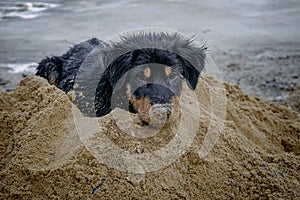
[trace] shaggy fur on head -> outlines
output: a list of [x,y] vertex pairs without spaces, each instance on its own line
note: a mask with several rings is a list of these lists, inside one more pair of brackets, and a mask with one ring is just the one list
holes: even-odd
[[[70,49],[67,53],[61,56],[56,56],[42,60],[39,65],[37,75],[44,77],[51,83],[66,92],[68,92],[73,89],[79,94],[74,102],[85,115],[92,116],[103,116],[109,113],[113,108],[118,107],[128,109],[128,107],[124,106],[124,102],[133,99],[140,100],[129,95],[137,95],[137,92],[129,94],[125,86],[130,85],[130,81],[137,79],[131,74],[131,78],[126,80],[121,77],[137,66],[154,63],[167,66],[171,69],[180,73],[187,82],[190,89],[194,90],[197,84],[200,73],[204,67],[205,55],[206,47],[197,45],[193,39],[185,37],[177,33],[145,32],[141,32],[121,36],[119,41],[107,43],[94,38],[79,44]],[[165,88],[158,89],[156,85],[150,84],[147,90],[140,87],[138,92],[143,97],[149,97],[149,103],[148,107],[158,102],[157,97],[163,100],[159,102],[171,103],[175,96],[179,96],[181,88],[181,79],[177,78],[175,82],[170,83],[161,76],[159,79],[162,85],[158,87],[169,87],[173,91],[179,91],[167,96],[164,92]],[[130,112],[138,112],[140,109],[135,106]],[[114,98],[114,103],[112,103],[112,97],[114,93],[118,93]],[[139,105],[135,102],[129,102],[129,105]],[[74,88],[74,83],[76,83],[78,87]],[[155,92],[155,97],[152,96]],[[164,72],[162,67],[162,74]]]
[[105,66],[109,66],[112,62],[125,53],[139,49],[149,48],[165,50],[179,55],[184,58],[200,72],[203,70],[204,66],[205,57],[207,48],[205,45],[198,46],[193,38],[188,38],[178,33],[151,32],[142,32],[138,33],[134,33],[120,37],[120,41],[116,42],[112,42],[110,45],[103,49]]

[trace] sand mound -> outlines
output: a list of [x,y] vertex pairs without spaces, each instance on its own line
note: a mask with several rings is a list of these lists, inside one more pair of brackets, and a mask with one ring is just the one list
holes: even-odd
[[[192,143],[184,154],[169,165],[161,169],[150,172],[139,174],[119,170],[101,163],[84,142],[90,141],[96,147],[97,137],[77,136],[78,129],[72,115],[72,104],[68,96],[39,77],[32,76],[24,79],[16,90],[11,93],[0,93],[0,125],[1,129],[0,142],[1,159],[0,164],[0,191],[1,199],[139,199],[212,199],[272,198],[295,199],[300,197],[300,173],[299,169],[300,153],[300,118],[298,113],[276,104],[268,104],[246,95],[236,86],[225,84],[226,94],[226,117],[224,127],[212,151],[206,157],[199,157],[199,153],[209,127],[211,110],[216,102],[212,101],[210,95],[210,89],[222,85],[212,78],[208,77],[202,78],[196,92],[201,112],[199,117],[200,123]],[[118,114],[124,115],[123,110],[116,109],[113,113],[97,120],[103,123],[101,129],[114,144],[125,150],[134,154],[148,153],[159,149],[166,145],[176,135],[167,127],[150,139],[131,137],[119,130],[114,116]],[[89,127],[88,120],[81,129]]]

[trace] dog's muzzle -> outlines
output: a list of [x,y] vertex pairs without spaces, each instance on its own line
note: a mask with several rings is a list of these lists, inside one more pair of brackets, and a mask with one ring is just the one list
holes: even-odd
[[161,126],[167,121],[172,113],[172,109],[171,105],[167,104],[156,104],[151,107],[149,115],[150,115],[151,121],[151,125],[160,127]]

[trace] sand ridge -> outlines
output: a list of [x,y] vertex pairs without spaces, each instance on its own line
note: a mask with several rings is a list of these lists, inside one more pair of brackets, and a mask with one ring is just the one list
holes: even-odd
[[[274,199],[282,198],[287,199],[300,198],[300,173],[299,169],[300,151],[300,118],[298,113],[275,103],[264,103],[258,98],[249,97],[241,91],[239,87],[225,83],[226,101],[226,115],[224,127],[213,150],[204,158],[199,158],[199,151],[203,143],[209,124],[208,116],[213,106],[209,93],[209,89],[222,84],[211,77],[202,77],[196,90],[201,112],[200,121],[197,134],[189,148],[182,156],[170,165],[159,170],[142,174],[134,174],[114,169],[99,162],[81,142],[76,130],[72,113],[72,104],[69,96],[53,86],[49,85],[43,78],[31,76],[22,80],[20,85],[13,92],[0,94],[0,125],[1,129],[0,140],[0,195],[1,199],[141,199],[251,199],[258,198],[265,199],[269,198]],[[135,153],[151,151],[157,145],[164,145],[172,134],[165,134],[171,130],[166,129],[158,135],[162,140],[153,138],[148,141],[144,139],[133,139],[124,134],[119,130],[112,114],[101,118],[106,133],[111,140],[124,149]],[[99,183],[103,183],[96,194],[91,193]],[[124,112],[121,110],[116,110],[112,112]]]

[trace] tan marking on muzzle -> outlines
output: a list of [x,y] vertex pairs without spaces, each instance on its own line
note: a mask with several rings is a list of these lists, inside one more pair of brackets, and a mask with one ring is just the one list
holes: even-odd
[[131,86],[128,82],[126,85],[126,94],[129,99],[131,96]]
[[165,72],[166,76],[169,76],[172,72],[172,68],[170,67],[165,67]]
[[169,119],[170,122],[173,122],[179,118],[180,114],[180,109],[179,98],[177,96],[173,96],[172,99],[172,112]]
[[151,119],[150,120],[149,112],[151,107],[150,100],[148,97],[143,97],[139,99],[136,99],[133,95],[130,99],[130,100],[133,105],[135,109],[138,113],[141,120],[147,123],[150,123]]

